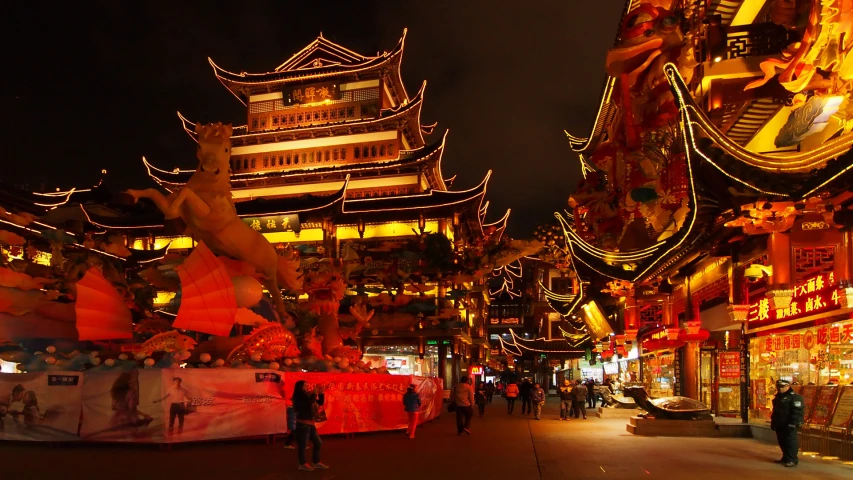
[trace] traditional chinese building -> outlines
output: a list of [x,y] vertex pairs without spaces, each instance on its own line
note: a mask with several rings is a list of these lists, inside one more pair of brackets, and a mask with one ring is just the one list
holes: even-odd
[[[363,56],[321,36],[268,73],[233,73],[210,61],[215,78],[246,107],[246,125],[235,127],[231,142],[230,180],[236,209],[242,220],[280,247],[295,246],[305,255],[345,262],[358,261],[378,275],[413,268],[402,254],[408,244],[426,233],[442,233],[460,250],[472,239],[484,237],[485,197],[490,171],[479,184],[466,189],[451,190],[454,178],[446,178],[441,168],[447,134],[429,139],[436,125],[423,125],[421,119],[425,83],[410,97],[400,75],[406,33],[391,50],[374,56]],[[440,328],[414,328],[389,316],[362,337],[365,355],[403,360],[407,367],[399,372],[415,373],[414,364],[423,365],[425,355],[431,367],[418,373],[437,374],[452,382],[466,367],[468,360],[482,355],[475,344],[486,342],[482,323],[488,298],[481,289],[475,293],[469,280],[448,289],[426,278],[428,289],[420,293],[434,297],[437,304],[449,301],[457,308],[454,314],[435,319]],[[97,229],[123,233],[130,247],[141,250],[166,248],[174,254],[194,248],[194,238],[171,233],[159,210],[143,202],[132,207],[92,202],[80,204],[78,218]],[[195,170],[155,166],[156,161],[143,160],[151,179],[160,187],[172,193],[184,185]],[[179,113],[181,125],[195,142],[195,124]],[[505,228],[506,216],[491,228]],[[453,298],[445,300],[449,290],[457,292]],[[358,288],[370,290],[369,280]]]
[[849,32],[850,7],[837,2],[781,2],[744,0],[719,2],[683,0],[649,2],[627,1],[615,43],[605,62],[608,75],[592,131],[585,137],[568,136],[571,147],[579,156],[584,179],[570,198],[571,216],[561,216],[578,275],[591,281],[591,290],[610,293],[619,305],[619,334],[596,345],[602,357],[623,360],[615,373],[622,381],[643,384],[652,395],[684,395],[702,400],[716,412],[762,420],[768,416],[774,378],[818,385],[849,384],[853,366],[851,327],[853,266],[850,235],[852,195],[849,190],[853,160],[846,81],[851,43],[841,32]]

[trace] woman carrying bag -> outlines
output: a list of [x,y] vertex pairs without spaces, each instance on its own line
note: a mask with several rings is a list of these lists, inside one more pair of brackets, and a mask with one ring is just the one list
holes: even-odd
[[[330,467],[320,461],[320,456],[322,441],[317,431],[315,421],[326,421],[326,416],[324,408],[324,394],[321,386],[315,386],[312,392],[309,392],[305,380],[299,380],[294,385],[294,391],[291,399],[296,415],[296,429],[295,434],[298,447],[299,470],[310,471],[317,469],[326,469]],[[309,439],[312,444],[312,464],[308,464],[305,457],[305,452]]]

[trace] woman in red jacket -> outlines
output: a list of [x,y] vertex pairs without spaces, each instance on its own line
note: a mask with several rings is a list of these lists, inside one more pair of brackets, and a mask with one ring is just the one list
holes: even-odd
[[513,381],[506,386],[505,392],[505,396],[507,401],[508,407],[508,414],[513,414],[514,406],[516,400],[519,394],[519,388],[517,384]]

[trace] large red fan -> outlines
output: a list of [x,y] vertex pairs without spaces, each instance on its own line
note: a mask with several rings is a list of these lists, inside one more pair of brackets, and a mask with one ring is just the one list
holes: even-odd
[[77,300],[75,305],[76,325],[80,340],[101,340],[128,339],[132,338],[132,316],[123,299],[118,293],[113,285],[95,268],[90,268],[82,279],[77,282]]
[[178,269],[182,290],[180,308],[172,327],[222,336],[228,336],[234,324],[237,307],[234,287],[223,263],[200,241],[196,248]]

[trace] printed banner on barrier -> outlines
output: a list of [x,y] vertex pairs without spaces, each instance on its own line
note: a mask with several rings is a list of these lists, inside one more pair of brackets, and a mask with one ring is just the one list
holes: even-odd
[[421,401],[421,407],[419,413],[418,424],[422,424],[439,416],[443,405],[443,398],[439,384],[441,380],[429,377],[412,377],[412,381],[416,386],[416,391],[420,397]]
[[328,421],[316,424],[319,434],[335,434],[400,429],[407,428],[407,416],[403,408],[402,397],[411,382],[410,376],[372,374],[374,375],[325,373],[286,373],[285,391],[288,398],[292,396],[294,382],[304,379],[311,389],[315,385],[320,385],[325,391],[325,409]]
[[162,373],[158,370],[146,369],[142,370],[92,372],[86,374],[83,386],[83,419],[80,431],[81,439],[92,441],[151,442],[160,443],[165,441],[164,418],[161,405],[155,403],[162,395]]
[[283,372],[269,370],[237,369],[163,369],[162,374],[163,389],[162,396],[157,401],[166,420],[166,442],[194,441],[227,438],[239,438],[286,432],[286,404],[282,394]]
[[81,390],[83,381],[81,372],[39,372],[33,373],[0,374],[0,440],[35,441],[65,441],[76,440],[81,410]]

